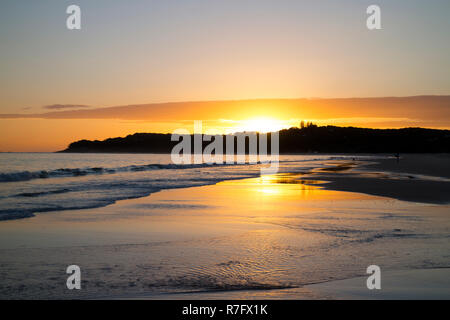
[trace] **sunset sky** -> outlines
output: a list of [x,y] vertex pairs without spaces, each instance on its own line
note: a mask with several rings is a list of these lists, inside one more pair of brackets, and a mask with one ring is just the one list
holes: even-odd
[[[367,30],[366,25],[366,8],[374,1],[228,0],[224,1],[170,0],[22,1],[2,1],[0,13],[0,151],[53,151],[63,149],[72,141],[82,139],[100,139],[140,132],[170,132],[181,125],[191,130],[193,120],[204,120],[207,128],[221,132],[258,128],[258,123],[276,129],[296,125],[303,119],[325,124],[385,127],[419,126],[450,129],[449,113],[450,75],[450,18],[450,0],[375,1],[381,8],[382,30]],[[82,30],[67,30],[66,25],[66,7],[71,4],[80,5],[82,14]],[[403,97],[424,95],[447,96],[406,98],[399,100],[350,100],[338,98],[366,97]],[[186,101],[219,101],[208,103],[173,103]]]

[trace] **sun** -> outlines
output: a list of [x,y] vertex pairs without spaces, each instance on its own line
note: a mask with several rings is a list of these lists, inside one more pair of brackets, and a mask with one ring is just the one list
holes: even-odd
[[299,120],[297,119],[286,119],[282,120],[268,116],[261,116],[257,117],[248,118],[240,119],[221,119],[220,121],[222,125],[221,130],[226,134],[231,134],[239,132],[255,132],[264,133],[280,131],[280,130],[298,126]]
[[289,125],[284,121],[276,119],[270,118],[253,118],[251,119],[242,120],[238,125],[239,129],[236,131],[258,132],[262,133],[273,132],[289,127]]

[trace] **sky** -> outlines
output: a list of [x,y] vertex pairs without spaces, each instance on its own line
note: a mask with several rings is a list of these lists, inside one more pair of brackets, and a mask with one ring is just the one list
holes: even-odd
[[[349,1],[253,0],[143,0],[49,1],[1,0],[0,21],[0,114],[34,114],[75,109],[86,110],[108,107],[170,102],[263,99],[380,97],[450,94],[450,43],[448,35],[450,31],[450,0]],[[96,118],[92,119],[54,119],[10,117],[0,117],[0,151],[53,151],[63,148],[74,139],[97,139],[143,131],[169,131],[173,129],[173,120],[245,121],[274,116],[271,112],[247,114],[244,119],[238,109],[235,113],[213,119],[207,112],[151,123],[151,119]],[[66,7],[74,3],[81,7],[81,30],[67,30],[66,25]],[[381,30],[368,30],[366,26],[366,7],[375,3],[381,7]],[[280,121],[295,123],[302,113],[293,115],[282,114]],[[370,116],[384,123],[391,115],[381,112]],[[355,109],[350,118],[366,118]],[[311,113],[308,119],[317,120],[321,118]],[[275,103],[271,107],[275,114],[278,107]],[[414,112],[416,124],[421,116]],[[348,115],[329,117],[347,119]],[[433,128],[443,126],[429,123]],[[405,114],[402,118],[412,118]],[[235,125],[240,128],[246,124]]]

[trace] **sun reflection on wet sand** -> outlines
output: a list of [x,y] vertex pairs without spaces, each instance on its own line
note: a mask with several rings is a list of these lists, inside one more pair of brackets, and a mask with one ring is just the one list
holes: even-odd
[[[374,259],[386,268],[417,266],[427,259],[435,265],[446,261],[439,253],[447,249],[447,240],[434,236],[446,233],[448,207],[424,205],[357,193],[325,190],[326,181],[306,179],[303,174],[277,174],[248,179],[225,181],[215,185],[162,191],[143,198],[121,201],[105,208],[48,213],[20,221],[7,221],[0,224],[0,255],[5,265],[14,264],[17,259],[23,262],[20,267],[32,279],[41,277],[38,271],[44,259],[49,276],[63,266],[61,261],[80,264],[90,269],[87,279],[91,283],[82,294],[101,295],[145,294],[149,298],[162,292],[217,292],[217,297],[248,297],[270,298],[275,296],[296,298],[313,297],[311,292],[301,289],[302,285],[360,275]],[[201,294],[189,293],[190,298],[201,298]],[[111,271],[105,274],[104,267]],[[52,279],[42,279],[51,283]]]

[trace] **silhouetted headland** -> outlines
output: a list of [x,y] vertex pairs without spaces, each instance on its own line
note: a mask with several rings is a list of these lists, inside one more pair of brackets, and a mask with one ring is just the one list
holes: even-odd
[[[450,153],[450,130],[445,130],[418,128],[386,129],[376,129],[349,127],[318,126],[311,124],[302,128],[292,128],[279,131],[280,154],[309,153],[315,152],[322,153]],[[149,133],[136,133],[125,137],[110,138],[102,141],[81,140],[72,143],[62,152],[85,153],[170,153],[173,147],[180,142],[171,140],[171,134]],[[268,134],[268,144],[270,152],[270,134]],[[204,147],[211,142],[203,142]]]

